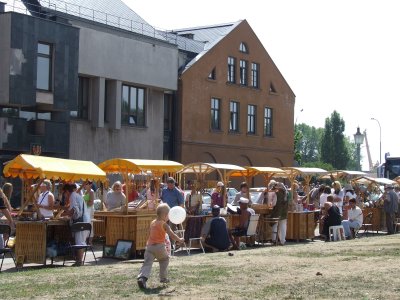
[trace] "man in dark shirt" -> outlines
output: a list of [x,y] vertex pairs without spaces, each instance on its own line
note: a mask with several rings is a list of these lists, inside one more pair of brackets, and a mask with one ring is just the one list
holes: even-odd
[[324,218],[323,231],[323,235],[325,236],[325,240],[328,241],[329,239],[329,227],[332,226],[337,226],[341,225],[342,219],[339,208],[335,205],[334,205],[330,202],[325,202],[324,206],[326,213],[326,214]]
[[220,217],[220,206],[216,205],[212,207],[212,212],[213,218],[207,221],[202,230],[202,240],[206,248],[211,248],[212,252],[223,251],[229,248],[230,244],[226,221],[223,217]]

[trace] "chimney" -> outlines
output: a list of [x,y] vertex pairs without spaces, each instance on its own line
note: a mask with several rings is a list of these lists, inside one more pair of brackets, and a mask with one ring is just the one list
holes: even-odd
[[0,13],[4,13],[5,11],[5,7],[6,3],[4,2],[0,2]]

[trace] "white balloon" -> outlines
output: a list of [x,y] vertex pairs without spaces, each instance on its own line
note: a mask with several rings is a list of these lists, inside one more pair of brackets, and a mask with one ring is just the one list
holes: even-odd
[[186,218],[186,213],[185,209],[179,206],[174,206],[176,207],[171,208],[169,212],[169,219],[171,223],[176,224],[181,224]]

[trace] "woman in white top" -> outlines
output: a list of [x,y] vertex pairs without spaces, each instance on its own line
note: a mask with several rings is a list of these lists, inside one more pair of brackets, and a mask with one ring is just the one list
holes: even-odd
[[333,200],[335,205],[339,208],[341,214],[342,214],[343,202],[345,194],[339,181],[335,181],[332,185],[332,192],[334,200]]
[[52,184],[51,184],[50,180],[45,180],[41,183],[40,188],[41,192],[37,200],[37,206],[38,206],[41,217],[46,218],[50,218],[54,216],[53,214],[54,200],[54,196],[51,192],[51,188]]
[[331,190],[329,186],[327,186],[327,188],[326,186],[322,195],[321,193],[320,200],[320,209],[322,210],[324,206],[325,202],[327,202],[327,199],[330,194],[331,194]]

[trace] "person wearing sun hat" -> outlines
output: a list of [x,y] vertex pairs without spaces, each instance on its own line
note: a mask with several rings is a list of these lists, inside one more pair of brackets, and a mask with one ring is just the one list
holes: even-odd
[[272,235],[272,241],[276,240],[278,234],[279,241],[281,245],[284,245],[286,241],[285,236],[286,238],[288,207],[287,190],[284,184],[279,182],[274,185],[274,190],[277,199],[276,204],[273,209],[270,216],[272,218],[279,218],[279,232],[277,232],[278,224],[274,224],[272,230],[273,234]]

